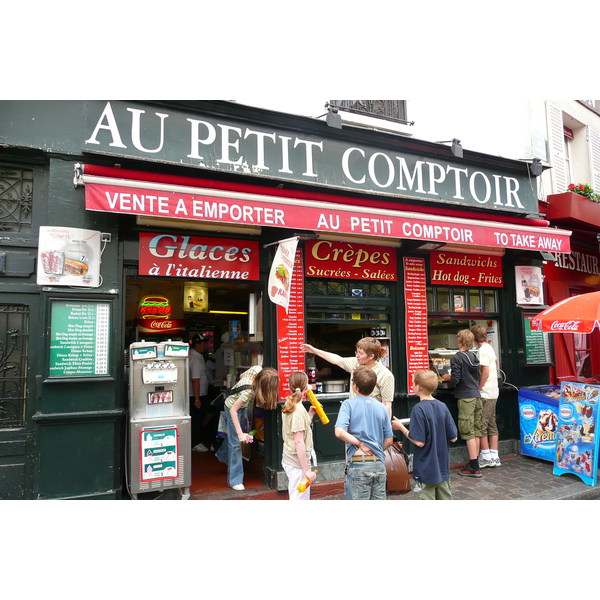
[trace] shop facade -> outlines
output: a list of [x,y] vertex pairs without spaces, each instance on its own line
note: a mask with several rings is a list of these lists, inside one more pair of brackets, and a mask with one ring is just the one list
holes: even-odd
[[[497,350],[504,378],[499,405],[500,439],[509,451],[516,451],[518,437],[517,387],[547,383],[552,362],[546,339],[528,330],[528,316],[543,304],[542,267],[548,252],[559,258],[571,252],[570,233],[539,218],[535,179],[527,163],[467,151],[456,157],[448,146],[355,127],[331,128],[323,121],[223,102],[64,102],[0,102],[0,165],[3,181],[20,190],[20,212],[2,236],[5,337],[20,352],[18,392],[4,393],[1,435],[0,498],[120,498],[126,496],[126,439],[129,345],[142,339],[189,339],[194,332],[209,336],[209,355],[225,343],[228,359],[224,382],[229,388],[244,369],[254,364],[277,367],[284,381],[291,371],[308,367],[299,345],[305,341],[349,357],[360,337],[378,337],[386,351],[382,360],[395,376],[394,415],[407,417],[415,401],[409,378],[416,368],[435,368],[441,375],[455,347],[457,330],[484,323]],[[320,474],[327,479],[342,477],[343,445],[333,435],[333,424],[348,389],[348,375],[316,363],[319,396],[331,424],[315,423],[314,436]],[[284,489],[280,411],[254,413],[262,432],[248,462],[272,488]],[[268,282],[279,240],[298,239],[287,310],[269,300]],[[84,326],[89,310],[94,309],[94,361],[76,353],[88,343],[86,334],[75,332],[67,356],[57,356],[56,339],[71,332],[61,321],[61,310]],[[54,252],[59,261],[57,277],[41,243],[49,236],[66,243]],[[437,392],[457,416],[452,389]]]
[[[600,232],[600,204],[573,192],[567,192],[560,194],[550,194],[542,206],[549,221],[559,227],[572,229],[571,252],[567,254],[556,255],[556,260],[547,264],[544,269],[544,279],[548,295],[548,304],[551,305],[569,297],[585,293],[594,292],[600,290],[600,257],[598,236]],[[560,385],[561,380],[572,379],[584,380],[597,379],[600,372],[600,333],[595,331],[589,334],[573,334],[551,335],[554,346],[554,365],[550,372],[550,382],[555,385]]]

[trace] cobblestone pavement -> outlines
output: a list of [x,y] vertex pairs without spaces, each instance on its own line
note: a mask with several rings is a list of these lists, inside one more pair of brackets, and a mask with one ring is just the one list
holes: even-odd
[[[600,499],[600,487],[586,485],[574,474],[553,475],[553,463],[539,459],[518,455],[501,456],[501,467],[482,469],[482,478],[461,477],[458,473],[458,468],[463,465],[454,465],[451,474],[451,484],[454,500],[551,500]],[[287,492],[271,490],[265,487],[240,493],[232,490],[213,494],[198,494],[190,498],[196,500],[288,500]],[[343,480],[316,482],[311,489],[311,500],[343,500]],[[415,499],[413,492],[402,495],[392,494],[388,496],[389,500],[411,501]]]
[[[600,498],[600,488],[587,485],[578,477],[573,474],[553,475],[553,463],[539,459],[517,455],[501,457],[501,466],[482,469],[482,478],[463,477],[458,474],[458,468],[453,468],[451,475],[451,486],[454,500],[542,500],[565,499],[593,499]],[[389,500],[415,500],[413,492],[403,495],[389,495]],[[335,499],[329,495],[326,499]]]

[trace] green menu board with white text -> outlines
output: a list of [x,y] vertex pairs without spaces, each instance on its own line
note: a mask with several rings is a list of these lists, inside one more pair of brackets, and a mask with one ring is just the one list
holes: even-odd
[[51,307],[49,370],[49,377],[92,377],[109,375],[109,363],[108,359],[109,337],[110,303],[84,300],[53,300]]

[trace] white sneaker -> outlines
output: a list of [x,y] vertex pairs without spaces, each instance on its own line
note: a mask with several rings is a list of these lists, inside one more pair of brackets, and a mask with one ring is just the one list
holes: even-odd
[[233,490],[240,491],[241,491],[245,490],[245,486],[242,484],[235,484],[237,485],[230,486]]
[[204,452],[208,452],[209,450],[208,448],[201,443],[198,444],[192,448],[192,451]]

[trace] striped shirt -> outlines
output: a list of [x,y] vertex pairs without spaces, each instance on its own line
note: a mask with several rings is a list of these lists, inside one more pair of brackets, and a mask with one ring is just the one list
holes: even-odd
[[[230,409],[237,400],[241,398],[242,402],[240,409],[246,408],[249,405],[250,401],[254,399],[255,393],[254,389],[250,388],[238,393],[233,394],[227,397],[225,401],[225,408]],[[256,375],[262,370],[261,366],[257,365],[252,367],[243,373],[242,374],[238,383],[234,387],[253,384]]]

